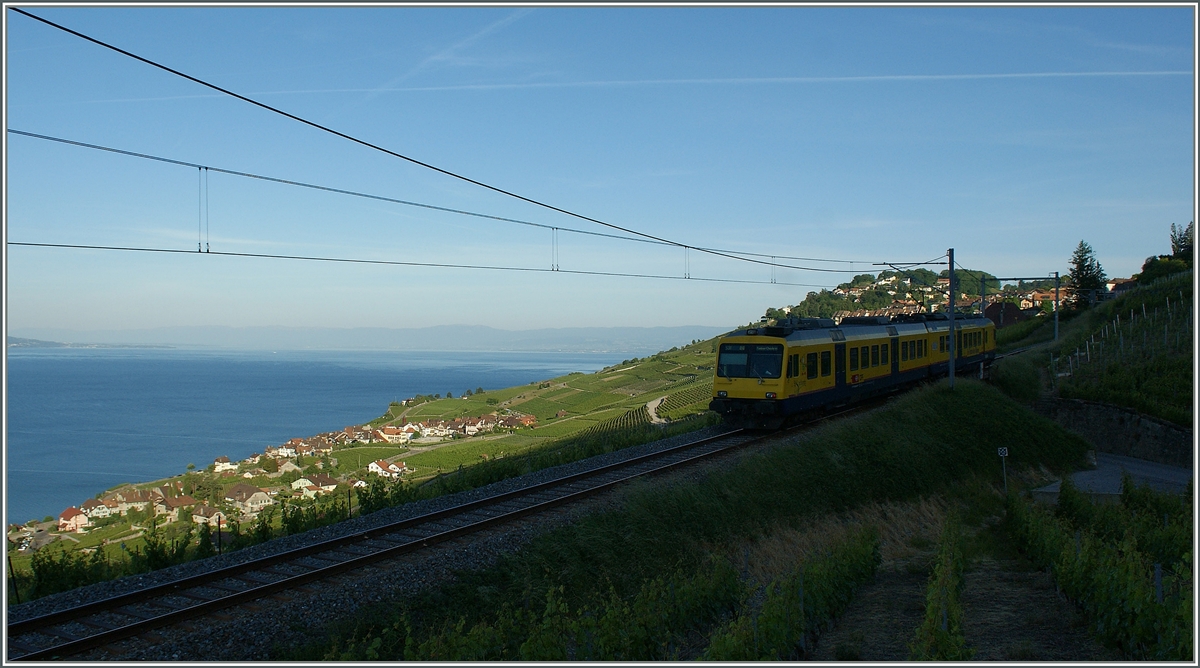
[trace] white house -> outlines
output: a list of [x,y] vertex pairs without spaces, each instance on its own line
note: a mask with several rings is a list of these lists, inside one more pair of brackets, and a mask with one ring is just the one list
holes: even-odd
[[90,518],[94,519],[108,517],[110,513],[110,508],[103,502],[93,498],[86,501],[81,505],[80,510]]
[[383,460],[378,460],[369,464],[368,469],[371,473],[385,477],[395,478],[400,476],[400,474],[407,470],[402,462],[398,465],[395,463],[389,463]]

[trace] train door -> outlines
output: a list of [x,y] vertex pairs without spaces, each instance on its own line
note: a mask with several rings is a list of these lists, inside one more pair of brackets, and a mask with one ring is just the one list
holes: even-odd
[[838,388],[844,386],[846,382],[846,343],[837,343],[835,346],[834,358],[835,356],[835,384]]
[[890,339],[891,351],[890,359],[891,361],[891,373],[894,375],[898,375],[900,370],[899,367],[900,360],[899,349],[899,339],[894,337]]

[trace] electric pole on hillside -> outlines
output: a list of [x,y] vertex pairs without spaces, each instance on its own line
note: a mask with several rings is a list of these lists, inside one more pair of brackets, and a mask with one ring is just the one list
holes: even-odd
[[955,378],[955,315],[954,310],[955,302],[956,286],[954,266],[954,248],[948,249],[949,271],[949,296],[948,305],[949,327],[949,386],[953,390]]
[[1054,341],[1057,342],[1059,337],[1059,310],[1060,300],[1059,296],[1060,292],[1060,279],[1059,272],[1055,271],[1055,293],[1054,316]]

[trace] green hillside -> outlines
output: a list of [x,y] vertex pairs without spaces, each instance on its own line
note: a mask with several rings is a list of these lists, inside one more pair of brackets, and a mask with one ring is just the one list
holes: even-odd
[[488,415],[532,415],[538,419],[535,426],[510,433],[485,434],[406,457],[405,463],[416,470],[416,479],[518,453],[527,453],[614,424],[628,413],[643,409],[648,402],[665,397],[659,417],[676,421],[704,412],[711,396],[712,370],[715,358],[713,341],[703,341],[642,358],[631,359],[589,374],[576,372],[527,385],[458,398],[443,398],[417,405],[406,411],[393,404],[386,414],[370,423],[375,426]]
[[1130,408],[1185,426],[1192,425],[1194,320],[1192,271],[1162,277],[1101,305],[1078,312],[1063,311],[1058,344],[1052,341],[1053,323],[1048,317],[1045,322],[1013,326],[1026,336],[1006,341],[1005,350],[1036,344],[1025,353],[1000,361],[993,370],[993,380],[1010,395],[1030,402],[1043,393],[1055,393],[1060,397],[1086,399]]

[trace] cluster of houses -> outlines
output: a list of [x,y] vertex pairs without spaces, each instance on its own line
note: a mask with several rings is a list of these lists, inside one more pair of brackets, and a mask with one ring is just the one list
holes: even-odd
[[155,517],[165,517],[168,522],[178,520],[180,508],[200,506],[200,502],[188,495],[182,493],[182,483],[178,481],[147,490],[143,490],[127,487],[112,491],[99,498],[89,499],[78,507],[72,506],[61,513],[58,519],[59,531],[82,532],[95,520],[119,515],[124,516],[131,510],[143,511],[152,510]]
[[408,424],[398,427],[385,426],[382,430],[384,434],[401,435],[408,434],[407,438],[424,437],[473,436],[480,433],[493,431],[498,428],[505,429],[513,429],[532,426],[537,423],[537,418],[531,415],[513,415],[501,417],[496,415],[486,415],[477,417],[464,417],[451,420],[430,420]]
[[[58,518],[58,529],[62,532],[84,532],[95,520],[116,515],[124,516],[131,510],[145,511],[152,508],[156,520],[169,523],[181,520],[181,510],[190,509],[191,522],[198,524],[207,524],[214,527],[226,525],[227,515],[224,510],[211,507],[184,493],[182,483],[178,481],[148,490],[141,490],[130,487],[122,488],[109,493],[98,499],[89,499],[80,506],[67,508]],[[266,507],[277,502],[274,497],[286,487],[259,487],[246,483],[235,483],[224,492],[223,500],[243,518],[253,518]],[[337,479],[322,473],[304,475],[291,483],[291,489],[307,498],[333,492],[340,483]],[[400,467],[396,475],[408,470]]]
[[443,438],[453,436],[471,436],[500,429],[514,429],[533,426],[537,421],[536,417],[529,415],[513,415],[507,416],[486,415],[477,417],[464,417],[451,420],[430,420],[413,423],[407,423],[399,426],[387,425],[375,431],[375,435],[381,440],[391,443],[404,443],[420,437],[431,438]]
[[[501,428],[513,429],[532,426],[538,421],[533,415],[496,416],[487,415],[449,420],[433,420],[379,428],[349,426],[340,431],[322,433],[308,438],[294,438],[283,444],[266,448],[263,454],[255,453],[237,463],[222,455],[213,461],[213,472],[221,477],[236,477],[240,468],[242,478],[278,477],[290,471],[303,472],[291,459],[297,457],[317,457],[331,454],[336,447],[359,443],[403,443],[419,437],[471,436]],[[125,487],[64,510],[57,519],[60,532],[84,532],[96,520],[113,516],[126,516],[130,510],[144,511],[152,510],[155,518],[169,523],[180,520],[181,510],[190,509],[191,522],[217,527],[225,525],[226,511],[211,507],[184,493],[182,481],[147,490]],[[223,500],[243,517],[251,518],[276,501],[273,497],[286,487],[258,487],[241,481],[227,489]],[[291,483],[292,490],[307,498],[334,491],[340,481],[323,473],[304,475]],[[413,471],[403,463],[380,460],[368,464],[368,472],[382,477],[395,478]],[[269,473],[259,465],[266,457],[275,460],[277,472]],[[365,481],[351,479],[347,483],[355,487],[367,486]]]
[[[877,309],[844,310],[834,313],[833,318],[836,322],[846,317],[869,316],[891,316],[926,312],[926,307],[912,298],[914,292],[939,295],[949,287],[949,278],[937,278],[937,288],[928,285],[912,286],[912,279],[889,276],[868,285],[849,288],[836,287],[832,292],[844,297],[857,298],[865,291],[883,287],[889,295],[898,296],[889,306]],[[1051,308],[1072,298],[1074,293],[1071,287],[1065,286],[1058,289],[1033,289],[1015,293],[1010,290],[1001,295],[989,295],[984,304],[984,316],[992,320],[999,328],[1035,317],[1043,310],[1043,304],[1049,304]],[[1123,278],[1108,279],[1104,292],[1090,297],[1098,300],[1108,298],[1136,286],[1136,280]],[[980,307],[979,298],[971,299],[965,292],[954,301],[957,309],[967,311]]]

